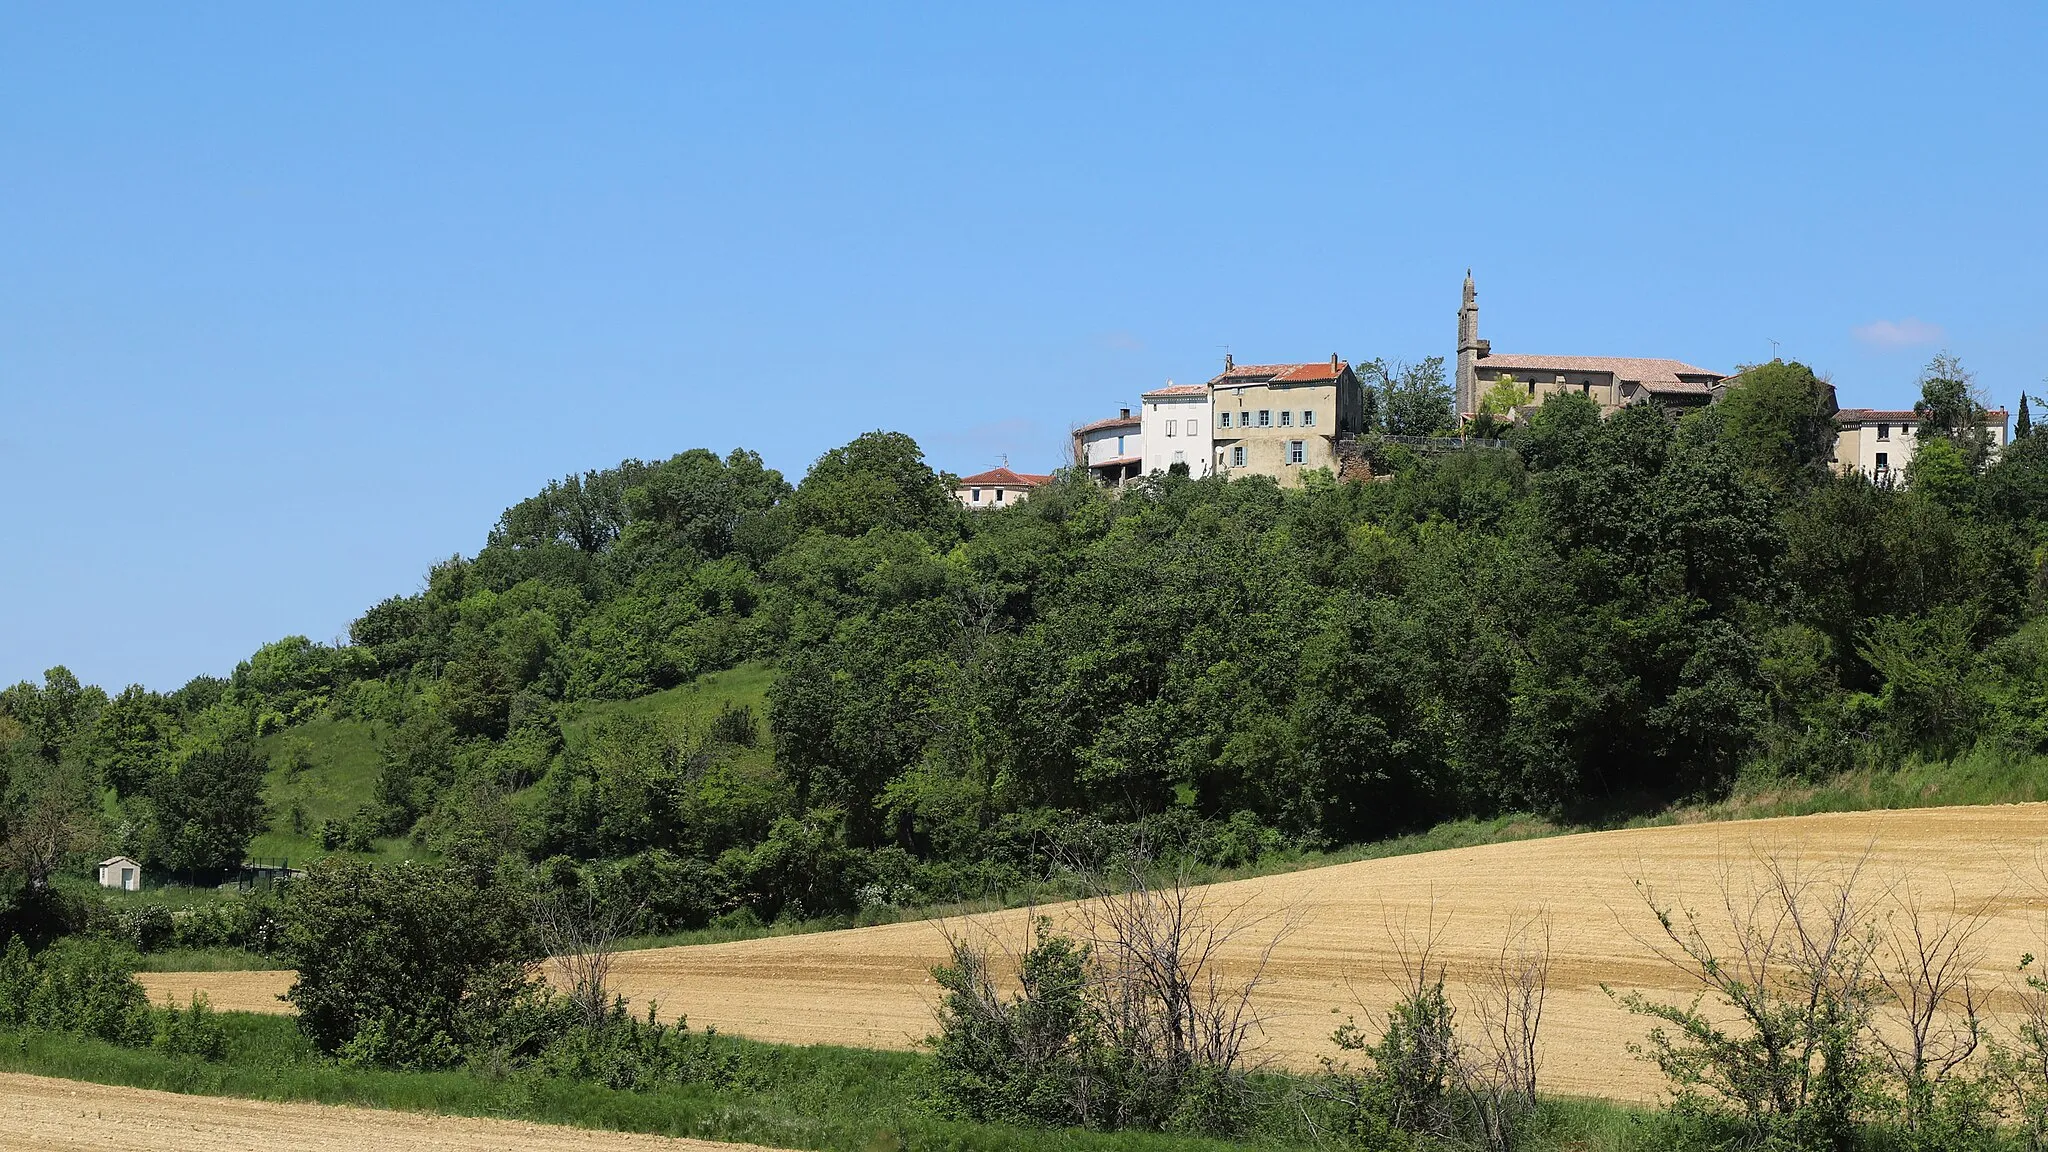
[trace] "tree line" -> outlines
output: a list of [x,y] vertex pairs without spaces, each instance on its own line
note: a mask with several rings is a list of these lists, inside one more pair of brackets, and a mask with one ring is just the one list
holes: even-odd
[[[1503,447],[1423,454],[1377,436],[1390,427],[1444,431],[1441,365],[1374,367],[1373,481],[1151,478],[1117,496],[1069,474],[1002,512],[964,512],[908,436],[871,432],[823,455],[794,486],[750,451],[695,451],[568,476],[505,510],[478,553],[434,564],[419,591],[370,606],[337,646],[291,636],[174,692],[101,692],[60,669],[0,693],[5,869],[22,905],[81,852],[118,849],[167,872],[203,877],[232,867],[267,822],[256,739],[321,717],[374,722],[387,732],[374,800],[324,838],[335,848],[401,834],[462,865],[486,868],[504,853],[588,873],[660,932],[739,912],[767,919],[975,896],[1140,844],[1155,853],[1236,864],[1281,844],[1328,846],[1379,838],[1454,818],[1523,810],[1593,819],[1721,793],[1742,773],[1806,780],[1918,758],[2048,753],[2048,438],[2032,433],[1993,453],[1979,435],[1981,403],[1961,366],[1947,357],[1928,366],[1918,454],[1905,487],[1830,472],[1829,389],[1803,364],[1773,361],[1738,376],[1724,403],[1679,417],[1647,404],[1605,417],[1584,397],[1560,396],[1501,431]],[[694,728],[620,715],[569,748],[562,723],[595,702],[631,699],[753,660],[778,669],[765,718],[737,709]]]

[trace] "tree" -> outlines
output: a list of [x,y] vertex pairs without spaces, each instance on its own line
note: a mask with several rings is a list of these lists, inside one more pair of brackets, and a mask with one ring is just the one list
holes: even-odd
[[1925,452],[1927,440],[1938,438],[1955,444],[1967,473],[1974,474],[1983,469],[1994,446],[1990,432],[1984,426],[1985,405],[1975,387],[1974,376],[1964,368],[1959,357],[1943,352],[1936,355],[1923,370],[1921,380],[1922,397],[1913,406],[1920,419],[1919,433],[1922,442],[1916,456]]
[[1737,375],[1720,408],[1724,436],[1745,464],[1778,491],[1802,490],[1826,474],[1836,437],[1834,389],[1801,363],[1775,360]]
[[2020,398],[2014,429],[2014,440],[2024,439],[2032,434],[2032,425],[2028,395],[2022,392]]
[[4,808],[0,808],[0,873],[18,879],[15,889],[29,893],[42,892],[57,872],[97,846],[103,832],[91,782],[73,765],[60,765],[37,759],[16,757],[4,785]]
[[88,741],[88,758],[104,782],[124,798],[141,795],[168,765],[178,721],[175,712],[165,697],[133,684],[109,701],[96,718]]
[[902,433],[876,431],[863,434],[845,446],[828,451],[814,463],[791,499],[799,524],[841,536],[860,536],[879,527],[917,531],[934,540],[951,537],[962,511],[941,477],[927,466],[917,442]]
[[1384,397],[1383,407],[1386,432],[1391,435],[1424,437],[1453,430],[1457,427],[1454,390],[1445,377],[1443,356],[1432,356],[1415,363],[1391,362],[1376,358],[1360,366],[1360,377],[1368,390],[1377,388]]
[[61,665],[46,671],[41,687],[25,680],[0,692],[0,715],[12,718],[33,742],[36,754],[52,762],[60,760],[75,739],[85,732],[107,699],[102,689],[82,685],[75,675]]
[[535,986],[531,965],[542,953],[521,895],[494,883],[478,883],[460,871],[408,862],[385,868],[329,856],[289,886],[280,905],[281,955],[298,973],[286,996],[297,1008],[299,1028],[325,1053],[340,1053],[362,1063],[419,1068],[446,1067],[495,1037],[505,1010]]
[[158,776],[148,791],[148,817],[142,839],[142,862],[171,872],[190,875],[218,874],[240,866],[251,840],[267,826],[268,814],[261,791],[266,767],[246,733],[202,733],[171,771]]
[[1971,485],[1972,473],[1965,448],[1945,437],[1929,436],[1922,440],[1906,468],[1907,483],[1917,492],[1944,503],[1952,503],[1960,499]]

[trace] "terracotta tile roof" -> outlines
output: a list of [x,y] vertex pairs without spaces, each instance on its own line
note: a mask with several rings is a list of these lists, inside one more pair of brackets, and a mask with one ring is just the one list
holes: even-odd
[[[1475,371],[1482,386],[1494,372],[1543,371],[1611,374],[1618,381],[1637,382],[1653,392],[1700,394],[1709,392],[1713,383],[1727,378],[1726,374],[1669,359],[1606,357],[1559,356],[1501,353],[1493,353],[1477,360]],[[1687,376],[1707,378],[1703,380],[1684,380]]]
[[1150,391],[1142,394],[1141,398],[1205,395],[1209,392],[1209,386],[1205,384],[1182,384],[1180,385],[1171,385]]
[[1311,383],[1336,381],[1349,364],[1339,360],[1334,367],[1330,361],[1316,362],[1255,365],[1235,365],[1211,380],[1210,386],[1265,383]]
[[[1918,412],[1911,410],[1885,410],[1853,408],[1839,410],[1836,415],[1837,422],[1895,422],[1918,423],[1921,418]],[[1985,409],[1982,420],[1986,423],[1997,422],[2003,424],[2010,414],[2002,409]]]
[[1141,422],[1138,416],[1124,417],[1120,416],[1097,421],[1080,426],[1074,430],[1077,435],[1121,426],[1138,427]]
[[959,479],[959,485],[1005,486],[1023,488],[1035,487],[1047,483],[1053,478],[1049,475],[1017,473],[1004,466]]

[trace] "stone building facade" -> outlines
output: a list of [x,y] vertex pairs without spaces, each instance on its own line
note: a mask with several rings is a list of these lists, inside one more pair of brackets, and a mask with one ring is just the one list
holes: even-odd
[[[1858,472],[1882,484],[1903,484],[1906,466],[1911,462],[1920,440],[1919,415],[1912,410],[1838,409],[1835,419],[1837,429],[1833,467],[1837,473]],[[1995,451],[2007,443],[2008,412],[2000,408],[1983,412],[1982,424]]]
[[1299,486],[1305,473],[1317,469],[1339,472],[1338,444],[1363,432],[1364,388],[1350,365],[1334,355],[1326,362],[1252,365],[1237,366],[1226,357],[1225,371],[1207,383],[1213,414],[1212,430],[1217,474],[1228,476],[1263,475],[1274,477],[1283,487]]
[[1539,406],[1551,395],[1572,391],[1593,398],[1606,416],[1626,405],[1654,400],[1675,411],[1713,403],[1722,393],[1727,374],[1670,359],[1656,358],[1565,356],[1493,352],[1489,342],[1479,337],[1475,283],[1468,269],[1460,311],[1455,384],[1457,411],[1466,419],[1477,413],[1481,401],[1500,381],[1512,382],[1522,394],[1516,410]]

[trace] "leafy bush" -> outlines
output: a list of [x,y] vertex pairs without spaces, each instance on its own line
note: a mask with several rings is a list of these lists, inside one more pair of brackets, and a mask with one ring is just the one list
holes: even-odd
[[17,936],[0,955],[0,1028],[70,1032],[123,1044],[146,1043],[154,1032],[146,994],[136,981],[126,953],[102,942],[78,942],[32,954]]
[[343,1054],[357,1062],[397,1067],[442,1068],[500,1044],[536,991],[530,965],[540,954],[519,893],[491,879],[479,880],[459,870],[409,863],[380,867],[328,857],[289,885],[281,900],[279,954],[298,974],[287,996],[297,1006],[299,1027],[323,1052]]
[[228,1046],[227,1031],[213,1010],[209,1000],[203,992],[195,992],[187,1008],[181,1010],[174,1002],[157,1014],[155,1033],[152,1044],[156,1050],[172,1056],[189,1056],[207,1060],[220,1060],[226,1055]]

